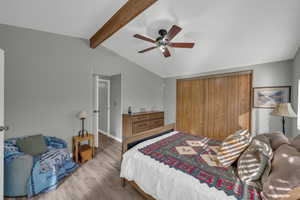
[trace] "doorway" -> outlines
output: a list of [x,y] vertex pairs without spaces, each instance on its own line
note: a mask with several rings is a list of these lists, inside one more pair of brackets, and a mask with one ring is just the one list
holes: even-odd
[[98,125],[98,132],[102,132],[101,133],[106,135],[110,135],[110,80],[100,79],[98,81]]
[[98,147],[103,148],[103,139],[108,137],[101,137],[101,135],[107,136],[121,143],[122,137],[122,78],[121,74],[117,74],[109,76],[94,74],[94,90],[93,127],[93,131],[95,138],[95,146]]

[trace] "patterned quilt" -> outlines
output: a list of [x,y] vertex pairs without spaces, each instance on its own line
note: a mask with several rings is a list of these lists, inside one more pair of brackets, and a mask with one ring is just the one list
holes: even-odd
[[240,200],[260,200],[259,190],[256,187],[242,183],[236,175],[232,167],[227,168],[209,165],[205,160],[204,157],[216,155],[215,148],[220,145],[220,142],[215,140],[192,135],[184,133],[178,133],[149,145],[143,148],[139,149],[140,152],[170,167],[192,176],[201,182],[224,192],[229,196],[233,196]]

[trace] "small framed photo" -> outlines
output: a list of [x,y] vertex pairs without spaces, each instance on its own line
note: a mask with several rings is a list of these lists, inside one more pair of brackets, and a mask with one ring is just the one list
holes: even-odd
[[271,109],[277,107],[275,106],[281,103],[287,103],[291,101],[291,86],[279,86],[277,87],[257,87],[253,89],[253,107],[256,108],[269,108]]

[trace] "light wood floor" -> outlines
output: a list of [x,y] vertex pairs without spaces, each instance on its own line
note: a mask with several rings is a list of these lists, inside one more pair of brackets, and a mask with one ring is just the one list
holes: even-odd
[[[145,200],[138,192],[127,183],[124,189],[121,185],[119,176],[120,170],[121,144],[105,136],[101,135],[100,139],[102,138],[104,142],[103,144],[104,148],[104,151],[99,150],[93,160],[89,161],[76,170],[72,175],[65,179],[59,187],[54,191],[36,196],[30,199],[37,200]],[[28,198],[5,198],[5,200],[24,200]]]

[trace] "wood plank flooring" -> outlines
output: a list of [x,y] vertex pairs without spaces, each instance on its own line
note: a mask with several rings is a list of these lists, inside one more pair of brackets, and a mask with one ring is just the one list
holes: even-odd
[[[103,139],[103,150],[98,151],[94,159],[84,164],[70,176],[64,180],[56,190],[33,197],[32,200],[145,200],[133,187],[128,184],[127,183],[124,189],[121,184],[119,176],[120,171],[121,143],[102,135],[98,138]],[[22,197],[24,198],[5,198],[5,200],[24,200],[28,198]]]

